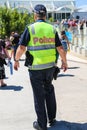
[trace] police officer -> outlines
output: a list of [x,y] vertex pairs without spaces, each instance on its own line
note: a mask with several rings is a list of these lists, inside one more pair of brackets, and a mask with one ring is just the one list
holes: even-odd
[[18,70],[19,64],[19,60],[23,53],[25,52],[27,46],[27,50],[29,53],[29,58],[30,62],[28,66],[28,67],[32,88],[34,95],[34,101],[35,109],[37,117],[37,122],[36,120],[33,124],[33,127],[38,130],[47,130],[47,121],[48,119],[51,126],[54,122],[56,118],[56,101],[55,96],[54,87],[52,83],[53,78],[53,74],[55,70],[55,66],[56,54],[56,48],[63,60],[63,66],[62,66],[65,72],[67,69],[67,63],[64,51],[63,49],[57,33],[52,25],[46,22],[46,15],[47,11],[44,5],[36,5],[34,9],[34,15],[35,23],[32,24],[26,27],[23,33],[19,42],[20,45],[19,46],[17,50],[14,65],[14,69],[17,70]]

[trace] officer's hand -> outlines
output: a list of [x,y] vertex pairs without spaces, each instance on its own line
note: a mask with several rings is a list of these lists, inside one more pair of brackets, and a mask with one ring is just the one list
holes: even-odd
[[19,67],[19,61],[16,62],[15,60],[14,65],[14,69],[17,71]]
[[68,69],[68,67],[67,63],[65,63],[63,62],[61,66],[61,68],[62,68],[64,72]]

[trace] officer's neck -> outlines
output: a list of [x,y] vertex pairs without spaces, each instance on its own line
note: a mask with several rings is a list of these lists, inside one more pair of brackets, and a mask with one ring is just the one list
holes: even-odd
[[45,22],[46,18],[45,16],[43,17],[35,17],[36,22],[38,20],[44,20]]
[[43,19],[37,19],[36,22],[41,21],[46,21]]

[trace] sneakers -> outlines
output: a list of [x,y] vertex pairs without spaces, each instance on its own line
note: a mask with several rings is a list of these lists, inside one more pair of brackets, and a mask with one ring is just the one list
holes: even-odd
[[37,130],[43,130],[39,125],[37,121],[36,121],[34,122],[33,123],[33,127]]
[[49,126],[51,126],[55,125],[56,121],[55,119],[49,121]]
[[[37,130],[43,130],[39,125],[37,121],[36,121],[34,122],[33,123],[33,127]],[[56,120],[54,119],[49,121],[49,126],[54,126],[56,122]]]

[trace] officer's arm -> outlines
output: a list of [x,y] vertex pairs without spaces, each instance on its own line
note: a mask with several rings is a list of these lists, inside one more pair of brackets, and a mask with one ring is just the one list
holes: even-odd
[[56,33],[55,36],[55,44],[56,48],[62,59],[65,64],[67,64],[67,62],[65,52],[62,46],[61,42],[59,38],[58,33]]
[[26,46],[20,45],[19,46],[16,52],[15,61],[19,61],[19,60],[23,54],[26,50]]
[[67,63],[65,52],[62,46],[58,46],[60,47],[57,47],[57,51],[58,51],[64,63]]

